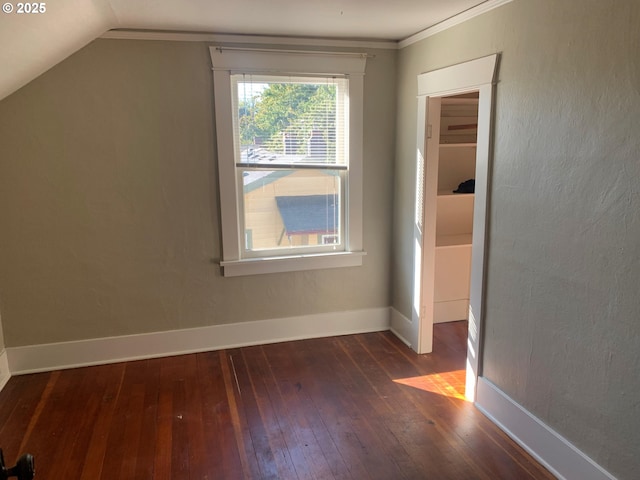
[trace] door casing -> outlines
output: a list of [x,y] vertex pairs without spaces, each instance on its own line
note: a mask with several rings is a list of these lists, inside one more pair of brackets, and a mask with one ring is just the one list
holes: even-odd
[[[425,172],[426,160],[438,154],[438,140],[428,141],[427,129],[430,119],[429,108],[438,109],[437,116],[439,121],[439,102],[429,102],[435,98],[478,91],[479,92],[475,190],[473,228],[466,377],[466,397],[473,401],[478,377],[481,373],[481,339],[483,319],[484,282],[487,239],[487,217],[490,164],[492,149],[492,130],[495,88],[499,54],[495,54],[418,75],[417,148],[417,192],[425,192],[425,195],[416,194],[416,221],[414,227],[414,286],[412,296],[412,325],[409,342],[417,353],[431,353],[433,345],[433,282],[423,278],[434,278],[423,274],[425,268],[434,268],[430,257],[435,249],[434,217],[424,202],[428,189],[437,188],[437,179]],[[434,122],[437,115],[431,115]]]

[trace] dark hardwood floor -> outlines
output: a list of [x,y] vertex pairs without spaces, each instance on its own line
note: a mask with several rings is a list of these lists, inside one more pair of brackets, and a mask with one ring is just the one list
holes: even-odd
[[549,479],[553,477],[463,398],[466,322],[435,325],[434,354],[417,356],[388,332],[308,340],[12,377],[0,395],[0,442],[7,465],[12,465],[20,454],[28,452],[35,456],[36,479],[173,479],[501,479]]

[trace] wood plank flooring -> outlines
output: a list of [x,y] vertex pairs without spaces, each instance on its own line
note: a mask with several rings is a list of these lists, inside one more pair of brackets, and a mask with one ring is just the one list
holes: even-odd
[[35,456],[36,479],[233,479],[549,479],[553,477],[463,398],[466,321],[435,325],[434,354],[417,356],[388,332],[356,335],[275,344],[13,377],[0,394],[0,444],[8,465],[13,465],[20,454],[28,452]]

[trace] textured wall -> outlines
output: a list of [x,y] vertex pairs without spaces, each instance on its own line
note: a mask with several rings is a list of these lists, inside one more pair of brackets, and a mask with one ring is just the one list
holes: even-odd
[[223,279],[213,261],[221,257],[211,65],[207,45],[199,43],[97,40],[10,96],[0,102],[0,299],[6,343],[9,347],[330,312],[389,306],[389,262],[394,144],[396,52],[380,50],[368,61],[365,80],[364,216],[366,256],[362,267]]
[[496,52],[502,52],[497,91],[494,160],[492,172],[486,308],[483,358],[484,376],[619,478],[636,478],[640,463],[637,450],[640,443],[640,303],[637,298],[640,281],[640,20],[640,4],[636,1],[585,1],[519,0],[401,51],[399,59],[399,94],[394,236],[393,305],[406,315],[410,314],[411,259],[410,238],[414,175],[416,74]]

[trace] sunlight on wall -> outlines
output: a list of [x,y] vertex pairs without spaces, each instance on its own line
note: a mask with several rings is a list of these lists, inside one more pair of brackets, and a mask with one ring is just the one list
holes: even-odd
[[479,374],[477,370],[478,366],[477,352],[474,346],[479,344],[478,335],[478,323],[475,317],[472,306],[470,304],[469,309],[467,351],[466,374],[466,384],[465,388],[467,400],[472,402],[475,401],[476,393],[476,380]]

